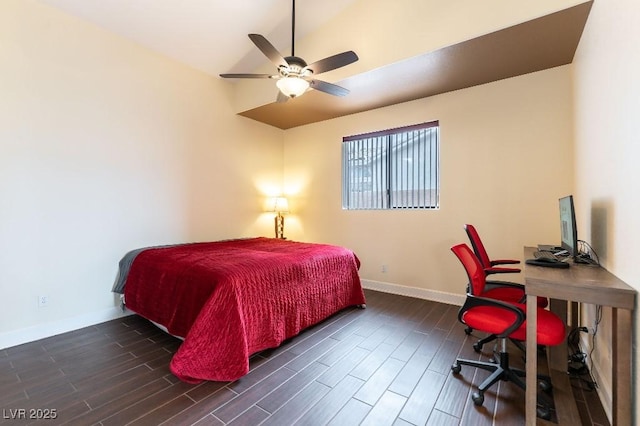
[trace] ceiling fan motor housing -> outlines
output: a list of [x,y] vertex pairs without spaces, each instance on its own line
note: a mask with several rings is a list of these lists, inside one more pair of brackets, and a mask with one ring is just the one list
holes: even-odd
[[306,77],[312,74],[314,72],[309,69],[304,68],[307,67],[307,64],[302,58],[294,56],[285,57],[285,61],[288,63],[288,67],[280,65],[278,69],[281,76],[284,77]]

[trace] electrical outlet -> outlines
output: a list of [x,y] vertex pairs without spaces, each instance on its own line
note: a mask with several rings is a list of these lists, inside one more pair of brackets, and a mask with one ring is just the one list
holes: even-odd
[[387,266],[386,264],[382,264],[381,267],[381,271],[382,273],[386,273],[387,271]]
[[49,305],[49,297],[46,295],[42,295],[38,296],[38,306],[39,308],[46,307]]

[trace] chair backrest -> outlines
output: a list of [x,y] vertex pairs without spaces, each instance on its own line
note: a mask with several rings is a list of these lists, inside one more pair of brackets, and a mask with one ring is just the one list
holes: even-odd
[[463,243],[451,247],[452,252],[456,255],[462,264],[468,276],[469,282],[469,292],[477,297],[483,293],[486,283],[486,276],[484,270],[477,257],[468,245]]
[[491,263],[490,259],[482,242],[474,226],[470,224],[466,224],[464,227],[472,246],[475,253],[480,263],[483,268],[491,268]]

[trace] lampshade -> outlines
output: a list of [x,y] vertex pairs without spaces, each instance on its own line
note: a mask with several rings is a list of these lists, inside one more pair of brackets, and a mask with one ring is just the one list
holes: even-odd
[[309,86],[309,82],[299,77],[284,77],[276,81],[277,86],[281,92],[287,96],[292,98],[297,97],[301,95],[307,90]]
[[283,197],[274,197],[269,200],[269,209],[268,211],[280,213],[285,213],[289,211],[288,202],[287,198]]

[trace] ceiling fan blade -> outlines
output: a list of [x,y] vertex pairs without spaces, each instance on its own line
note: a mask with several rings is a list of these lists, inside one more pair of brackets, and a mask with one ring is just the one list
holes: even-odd
[[345,96],[351,92],[349,90],[340,86],[320,80],[312,79],[310,82],[310,87],[317,90],[333,95],[338,96]]
[[288,67],[288,64],[284,58],[266,38],[259,34],[249,34],[248,36],[267,58],[273,62],[277,67],[281,66]]
[[274,76],[269,74],[247,74],[243,73],[233,74],[225,73],[227,74],[220,74],[220,77],[227,78],[274,78]]
[[280,91],[278,91],[278,94],[276,100],[277,103],[283,103],[288,101],[289,99],[289,97]]
[[351,51],[347,51],[342,53],[331,56],[315,62],[307,66],[306,69],[310,69],[315,75],[345,66],[357,61],[358,57],[355,52]]

